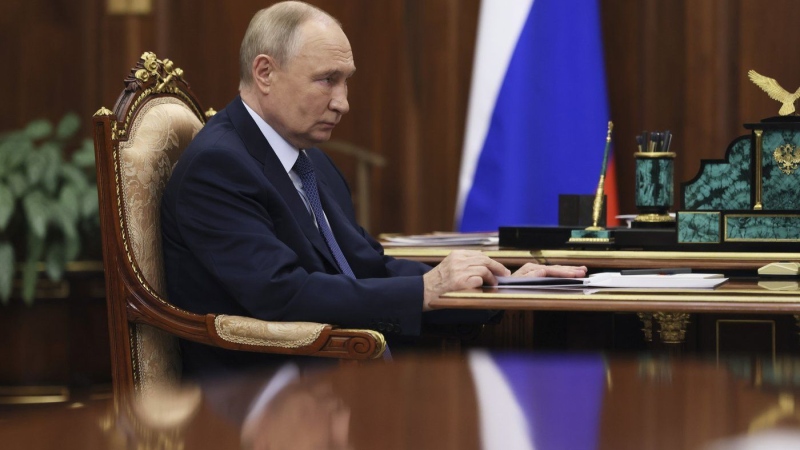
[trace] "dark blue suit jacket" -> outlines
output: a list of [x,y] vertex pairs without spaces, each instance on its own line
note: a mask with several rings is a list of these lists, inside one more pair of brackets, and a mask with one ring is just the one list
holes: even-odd
[[[318,149],[308,149],[307,153],[314,165],[322,203],[333,232],[357,279],[352,279],[341,273],[287,173],[258,127],[238,97],[205,125],[180,158],[164,193],[161,216],[166,275],[169,299],[177,306],[199,314],[212,313],[250,316],[265,320],[326,322],[346,327],[369,327],[390,334],[416,335],[420,332],[424,273],[431,268],[421,263],[384,256],[382,247],[357,224],[349,189],[342,175],[327,156]],[[234,359],[248,360],[259,355],[233,355],[204,346],[182,343],[185,365],[203,367],[232,364]]]

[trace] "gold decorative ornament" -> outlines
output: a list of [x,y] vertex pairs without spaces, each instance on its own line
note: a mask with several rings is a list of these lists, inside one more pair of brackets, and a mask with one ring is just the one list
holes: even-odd
[[143,68],[139,69],[135,72],[135,78],[143,82],[147,82],[152,77],[160,81],[153,90],[158,94],[168,88],[174,88],[173,78],[181,78],[183,74],[182,69],[175,67],[174,62],[168,59],[159,60],[153,52],[144,52],[141,57]]
[[[756,210],[763,210],[762,197],[762,185],[763,181],[762,174],[762,164],[760,163],[755,164],[755,201],[753,209]],[[754,130],[755,140],[755,161],[762,161],[763,137],[763,130],[758,129]]]
[[602,210],[604,194],[604,184],[606,173],[608,156],[611,144],[611,136],[613,128],[613,122],[608,121],[606,143],[600,177],[597,188],[592,210],[592,226],[585,228],[589,231],[597,231],[604,229],[598,225]]
[[776,147],[773,153],[773,157],[780,169],[785,174],[790,175],[797,169],[800,164],[800,148],[791,144],[787,143],[786,144]]
[[662,214],[650,213],[648,214],[641,214],[636,216],[635,220],[636,222],[657,223],[670,223],[675,221],[669,214]]
[[660,328],[658,332],[663,343],[668,344],[678,344],[683,343],[685,338],[686,328],[690,320],[690,316],[688,313],[674,312],[655,312],[652,317],[658,322]]
[[[145,52],[140,56],[139,68],[133,71],[133,76],[126,79],[125,83],[136,83],[140,85],[151,84],[136,97],[131,106],[124,122],[120,121],[120,126],[115,131],[114,137],[122,139],[126,137],[133,113],[137,110],[140,103],[153,94],[169,94],[177,96],[183,99],[194,108],[193,104],[177,81],[183,77],[183,70],[175,66],[173,61],[167,59],[159,60],[154,52]],[[203,121],[203,113],[195,107],[194,112]]]
[[208,108],[205,113],[204,112],[206,118],[210,118],[214,116],[217,112],[216,110],[212,108]]
[[104,116],[109,116],[113,114],[113,112],[108,109],[104,107],[101,107],[93,116],[93,117]]
[[773,99],[782,103],[782,105],[779,111],[779,115],[784,116],[793,114],[797,115],[794,103],[800,96],[800,87],[793,93],[788,92],[777,83],[775,79],[764,76],[759,74],[753,70],[749,70],[748,76],[752,82],[763,90]]
[[613,242],[612,234],[599,225],[600,217],[603,211],[604,197],[604,185],[607,167],[607,163],[611,145],[611,135],[613,128],[613,123],[609,120],[608,125],[605,147],[600,176],[592,209],[592,225],[582,230],[572,230],[568,243],[578,243],[601,244]]
[[609,243],[611,242],[610,238],[604,237],[571,237],[569,240],[570,243],[595,243],[600,244],[605,243]]
[[143,67],[149,71],[155,73],[158,68],[158,60],[156,55],[152,52],[146,52],[142,54],[141,58],[143,61]]
[[644,340],[647,342],[652,342],[652,328],[653,313],[638,312],[637,314],[638,318],[642,321],[643,327],[641,330],[644,336]]

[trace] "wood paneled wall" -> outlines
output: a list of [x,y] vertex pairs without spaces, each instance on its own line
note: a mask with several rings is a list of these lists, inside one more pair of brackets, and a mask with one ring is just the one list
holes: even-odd
[[[677,152],[676,183],[693,178],[703,158],[722,158],[728,142],[745,131],[740,125],[777,114],[778,105],[746,79],[748,68],[775,78],[790,91],[800,85],[800,61],[793,57],[800,44],[800,34],[792,32],[800,19],[800,2],[790,0],[601,0],[611,111],[615,125],[615,139],[622,212],[633,212],[633,136],[642,130],[673,130]],[[451,229],[472,65],[472,58],[480,0],[311,0],[340,19],[353,47],[358,73],[351,81],[351,110],[334,133],[334,138],[349,141],[387,157],[389,166],[374,170],[371,185],[371,231],[411,233]],[[150,50],[177,63],[206,107],[222,108],[236,94],[238,45],[252,13],[272,2],[261,0],[153,0],[153,11],[144,15],[108,15],[104,0],[4,0],[0,5],[0,55],[5,67],[0,73],[0,130],[13,129],[39,117],[57,118],[72,109],[88,119],[101,106],[111,107],[122,88],[121,81],[143,51]],[[334,155],[352,181],[356,171],[351,160]]]

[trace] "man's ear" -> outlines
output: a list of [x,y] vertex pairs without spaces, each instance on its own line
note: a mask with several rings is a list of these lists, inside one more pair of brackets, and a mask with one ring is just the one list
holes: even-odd
[[259,54],[254,60],[251,68],[255,87],[263,94],[268,94],[273,80],[272,78],[276,68],[274,59],[270,56],[262,54]]

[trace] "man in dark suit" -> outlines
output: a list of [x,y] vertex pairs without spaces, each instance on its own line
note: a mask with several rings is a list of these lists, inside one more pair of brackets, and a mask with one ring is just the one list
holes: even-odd
[[[350,45],[338,22],[321,10],[301,2],[282,2],[255,14],[240,46],[241,94],[207,123],[177,162],[162,201],[163,242],[169,298],[175,305],[193,312],[235,314],[267,320],[326,322],[348,327],[368,327],[392,334],[417,335],[430,301],[445,292],[496,283],[495,276],[509,274],[507,268],[478,252],[455,251],[433,269],[423,264],[384,256],[382,247],[356,223],[349,187],[330,159],[313,145],[326,141],[342,116],[348,112],[347,81],[356,70]],[[184,366],[190,371],[252,363],[259,355],[229,352],[182,342]],[[583,276],[586,268],[528,266],[520,274]]]

